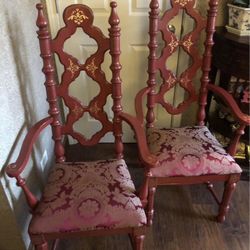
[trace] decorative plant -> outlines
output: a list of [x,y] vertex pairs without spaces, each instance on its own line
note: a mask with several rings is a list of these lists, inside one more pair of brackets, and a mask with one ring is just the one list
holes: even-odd
[[249,0],[232,0],[232,4],[240,7],[249,8],[250,6]]

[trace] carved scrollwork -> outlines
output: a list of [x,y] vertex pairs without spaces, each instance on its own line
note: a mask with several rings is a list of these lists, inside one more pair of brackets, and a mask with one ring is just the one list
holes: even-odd
[[[104,36],[104,35],[100,29],[93,25],[93,19],[94,19],[92,11],[86,5],[78,4],[69,6],[65,9],[63,18],[66,25],[60,29],[54,40],[52,39],[53,49],[57,54],[61,63],[64,65],[65,71],[62,75],[62,80],[58,87],[58,91],[63,99],[65,104],[70,110],[65,123],[62,127],[62,133],[70,135],[77,140],[83,145],[95,145],[105,134],[113,129],[111,121],[109,121],[108,116],[105,112],[101,112],[106,102],[107,96],[111,94],[112,89],[108,83],[104,74],[100,68],[100,62],[104,62],[104,56],[106,52],[110,47],[110,42],[108,38]],[[76,31],[76,25],[84,27],[83,31],[90,37],[95,40],[98,46],[97,51],[90,57],[86,59],[85,64],[79,64],[76,58],[71,55],[66,53],[63,49],[63,43],[73,35]],[[81,71],[85,71],[100,87],[100,92],[91,100],[86,100],[90,103],[88,107],[83,107],[80,101],[69,93],[69,88],[70,86]],[[73,126],[87,110],[91,115],[102,124],[102,129],[94,134],[89,140],[82,134],[75,131]]]
[[71,20],[78,25],[80,25],[84,20],[89,19],[88,16],[86,16],[84,12],[81,10],[77,8],[76,9],[72,11],[71,16],[69,16],[67,20]]
[[187,40],[186,38],[186,40],[182,42],[182,46],[183,46],[188,50],[186,51],[190,52],[190,48],[193,44],[192,40],[192,36],[191,34],[188,38]]
[[178,47],[179,43],[179,41],[175,39],[173,35],[171,37],[171,41],[168,45],[170,48],[170,53],[171,53],[176,49],[174,48]]
[[99,108],[97,102],[95,102],[94,105],[93,104],[90,108],[90,112],[94,114],[96,114],[101,111],[101,110],[100,106]]
[[178,4],[183,7],[187,5],[188,3],[194,1],[192,0],[174,0],[174,3]]
[[91,76],[95,77],[95,72],[98,68],[95,63],[95,58],[93,58],[91,62],[91,63],[86,66],[86,70],[90,73]]
[[188,88],[188,83],[192,82],[191,81],[187,75],[185,73],[185,76],[180,78],[179,82],[182,84],[180,85],[186,88]]
[[76,106],[72,109],[72,113],[73,113],[75,117],[79,117],[82,112],[83,112],[83,108],[77,105],[74,105]]
[[173,87],[177,80],[176,78],[171,75],[169,77],[165,82],[165,85],[166,83],[168,87],[167,88],[169,89]]
[[[197,97],[195,90],[194,83],[193,79],[195,75],[201,64],[201,58],[197,46],[194,46],[198,40],[201,32],[206,26],[206,21],[197,10],[193,6],[196,0],[171,0],[172,4],[172,8],[166,11],[163,15],[161,19],[159,20],[158,29],[162,34],[163,39],[166,45],[162,52],[161,56],[157,60],[156,68],[160,71],[161,75],[165,80],[160,87],[159,91],[156,95],[156,100],[163,105],[167,112],[174,114],[179,114],[183,112],[192,102],[196,101]],[[191,31],[182,38],[179,39],[167,28],[173,18],[184,9],[185,13],[194,20],[195,24],[193,30]],[[183,49],[188,55],[192,61],[192,62],[184,72],[178,72],[179,77],[175,77],[173,72],[169,69],[166,63],[171,57],[178,47],[182,47]],[[166,103],[164,99],[165,93],[179,83],[186,93],[187,91],[189,95],[185,95],[184,99],[180,104],[175,107],[170,103]],[[150,36],[154,36],[157,32],[156,32]]]
[[76,71],[77,72],[80,68],[78,65],[74,64],[72,60],[70,58],[68,59],[69,61],[69,67],[68,65],[67,70],[71,72],[71,78],[73,78]]

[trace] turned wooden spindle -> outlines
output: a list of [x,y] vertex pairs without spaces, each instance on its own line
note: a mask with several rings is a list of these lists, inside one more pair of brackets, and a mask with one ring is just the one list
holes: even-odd
[[223,194],[222,201],[219,208],[219,213],[217,217],[217,221],[221,223],[225,221],[226,215],[228,213],[230,206],[230,204],[229,204],[238,181],[240,180],[240,175],[238,174],[232,174],[227,182],[225,182],[225,189]]
[[153,125],[155,118],[154,110],[155,102],[154,98],[155,94],[156,76],[157,69],[156,66],[156,62],[157,58],[156,51],[158,47],[157,38],[158,29],[159,15],[159,5],[158,0],[151,0],[150,7],[151,10],[149,14],[149,32],[150,40],[148,46],[150,51],[148,59],[148,79],[147,84],[150,89],[150,92],[148,93],[147,104],[147,109],[148,107],[146,118],[147,123],[146,125],[149,129],[149,127],[153,127]]
[[143,245],[145,237],[145,235],[136,235],[134,238],[135,244],[134,249],[137,250],[143,250]]
[[110,68],[112,72],[112,77],[111,81],[112,85],[112,91],[113,105],[112,109],[114,113],[113,123],[114,129],[115,145],[116,153],[116,157],[119,159],[123,158],[123,154],[122,131],[122,122],[119,116],[119,113],[122,112],[121,98],[122,98],[121,84],[122,82],[120,76],[121,65],[120,62],[120,53],[121,55],[120,46],[120,29],[119,25],[120,21],[116,11],[117,3],[115,2],[110,2],[111,10],[111,14],[109,19],[109,23],[111,27],[109,28],[110,46],[110,54],[112,58],[112,62]]
[[218,205],[220,205],[220,201],[217,194],[216,193],[214,189],[214,185],[210,182],[209,181],[205,184],[207,184],[207,187],[210,192]]
[[[48,243],[46,242],[43,243],[35,246],[35,249],[37,250],[49,250],[48,245]],[[53,250],[55,250],[54,247]]]
[[237,130],[236,129],[234,136],[233,134],[233,138],[230,142],[230,146],[229,144],[227,151],[231,156],[234,156],[235,155],[237,150],[237,146],[242,135],[244,135],[245,132],[244,131],[246,126],[247,125],[243,124],[242,125],[241,124]]
[[153,222],[154,212],[154,200],[156,189],[156,187],[149,187],[149,195],[148,199],[147,216],[147,220],[148,218],[147,224],[148,226],[152,226]]
[[139,196],[141,200],[142,204],[144,208],[147,206],[148,202],[148,194],[149,188],[148,190],[149,184],[149,180],[151,176],[152,178],[152,174],[150,169],[146,167],[145,168],[144,173],[144,177],[145,179],[143,183],[143,184],[140,189]]
[[65,162],[64,152],[64,148],[62,142],[61,126],[60,122],[59,111],[57,103],[56,83],[55,78],[55,70],[53,61],[52,57],[51,38],[48,26],[48,22],[44,15],[43,8],[43,4],[37,4],[36,6],[38,11],[38,15],[36,24],[39,29],[37,32],[40,46],[41,56],[43,60],[43,72],[45,76],[45,84],[47,95],[47,100],[49,104],[49,109],[48,113],[53,117],[53,121],[51,125],[52,127],[53,140],[56,142],[54,148],[57,162]]
[[202,72],[200,92],[199,108],[198,117],[198,125],[204,126],[205,122],[206,113],[205,109],[207,102],[207,85],[210,81],[209,77],[209,73],[211,69],[212,49],[213,43],[214,45],[213,39],[213,35],[215,31],[215,25],[218,8],[218,0],[210,0],[209,2],[209,6],[206,33],[205,48],[202,65]]
[[31,211],[33,211],[38,203],[38,200],[37,199],[28,188],[26,184],[26,183],[25,179],[24,179],[19,176],[16,177],[17,182],[17,186],[21,187],[23,189],[25,196],[26,199],[28,204],[31,209]]

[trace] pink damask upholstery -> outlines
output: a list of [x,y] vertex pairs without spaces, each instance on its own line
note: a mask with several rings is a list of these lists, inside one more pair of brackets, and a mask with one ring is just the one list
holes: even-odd
[[41,200],[35,212],[30,224],[29,232],[33,234],[60,232],[66,232],[105,229],[110,228],[119,228],[141,226],[146,224],[146,217],[139,198],[135,194],[135,188],[124,160],[106,160],[104,161],[73,163],[57,164],[49,175],[48,183],[45,189]]
[[156,177],[181,176],[196,176],[210,174],[221,174],[240,173],[241,169],[231,156],[225,151],[216,139],[205,126],[196,126],[190,127],[163,129],[152,128],[148,130],[148,141],[151,152],[157,155],[159,160],[159,167],[152,169],[152,175]]

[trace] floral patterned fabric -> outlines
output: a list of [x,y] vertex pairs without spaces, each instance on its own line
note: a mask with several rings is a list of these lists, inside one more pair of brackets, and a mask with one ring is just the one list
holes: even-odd
[[196,126],[192,127],[188,127],[168,129],[161,129],[153,128],[148,130],[148,143],[151,152],[158,156],[159,162],[159,167],[152,169],[152,175],[156,177],[179,176],[196,176],[210,174],[221,174],[240,173],[241,169],[231,156],[224,150],[220,144],[205,126]]
[[138,227],[146,224],[146,216],[139,198],[135,194],[135,188],[124,160],[106,160],[104,161],[57,164],[53,169],[49,176],[48,181],[41,200],[36,210],[30,224],[29,232],[33,234],[44,233],[81,231],[111,228]]

